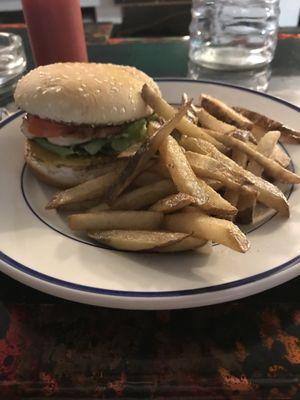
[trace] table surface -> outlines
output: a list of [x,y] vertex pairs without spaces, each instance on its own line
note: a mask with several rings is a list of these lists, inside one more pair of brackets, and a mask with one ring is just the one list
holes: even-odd
[[[41,293],[25,286],[1,274],[0,291],[0,399],[34,399],[53,398],[60,399],[89,398],[156,399],[199,399],[300,400],[300,306],[299,301],[300,283],[298,278],[281,286],[252,297],[225,304],[189,310],[154,312],[112,310],[76,304]],[[184,38],[139,40],[102,38],[100,28],[90,30],[87,39],[90,60],[134,65],[152,76],[193,77],[238,83],[247,86],[269,86],[270,93],[300,105],[300,34],[281,34],[272,68],[240,74],[214,72],[188,65],[188,41]],[[10,29],[22,35],[26,49],[29,70],[33,66],[26,31],[15,27]],[[1,97],[2,107],[11,101],[10,94]]]

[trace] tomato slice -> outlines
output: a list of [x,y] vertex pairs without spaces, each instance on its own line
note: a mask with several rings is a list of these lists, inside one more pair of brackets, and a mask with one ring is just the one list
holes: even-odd
[[24,120],[27,124],[27,128],[30,133],[35,136],[40,137],[54,137],[63,136],[72,133],[75,129],[71,126],[70,126],[52,121],[39,118],[28,113],[24,118]]

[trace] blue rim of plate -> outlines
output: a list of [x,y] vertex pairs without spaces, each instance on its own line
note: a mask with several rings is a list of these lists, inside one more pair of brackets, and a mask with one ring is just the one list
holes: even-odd
[[[300,254],[284,263],[271,269],[271,270],[245,278],[224,284],[208,286],[209,287],[181,290],[174,291],[152,292],[126,291],[96,288],[73,283],[55,278],[36,271],[18,262],[7,255],[0,251],[0,261],[17,270],[47,283],[82,292],[92,293],[120,297],[143,298],[157,298],[180,297],[208,293],[217,292],[228,289],[240,287],[275,275],[297,266],[300,262]],[[299,107],[279,98],[268,94],[255,91],[251,89],[214,81],[204,80],[198,80],[179,78],[157,78],[156,81],[161,82],[186,82],[206,84],[210,84],[219,86],[223,86],[249,92],[259,96],[263,96],[286,106],[299,112]],[[0,122],[0,129],[23,113],[19,111]]]

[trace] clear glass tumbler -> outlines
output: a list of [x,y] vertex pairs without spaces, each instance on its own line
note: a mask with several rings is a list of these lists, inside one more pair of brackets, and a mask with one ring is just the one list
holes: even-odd
[[279,13],[279,0],[193,0],[192,13],[192,20],[190,26],[190,46],[189,57],[195,63],[208,68],[223,70],[229,70],[250,69],[256,67],[261,67],[271,62],[273,58],[277,42],[277,36]]
[[0,86],[6,85],[11,81],[19,77],[26,68],[26,57],[25,55],[21,37],[17,35],[10,33],[0,32]]

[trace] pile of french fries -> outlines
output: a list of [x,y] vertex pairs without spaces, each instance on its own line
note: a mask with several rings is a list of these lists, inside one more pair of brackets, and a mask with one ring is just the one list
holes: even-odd
[[101,244],[115,249],[133,251],[173,252],[204,249],[209,243],[218,243],[244,254],[249,248],[249,241],[236,223],[250,224],[254,222],[257,203],[273,209],[284,217],[289,217],[289,207],[286,197],[274,182],[293,184],[300,183],[300,177],[288,169],[291,160],[278,144],[282,132],[283,139],[299,143],[299,133],[263,116],[244,109],[232,108],[215,98],[202,94],[199,105],[195,106],[184,95],[181,108],[175,109],[145,84],[142,91],[142,97],[158,116],[158,120],[149,123],[147,140],[129,157],[119,158],[103,175],[56,194],[46,208],[73,212],[68,217],[69,227],[75,231],[82,231]]

